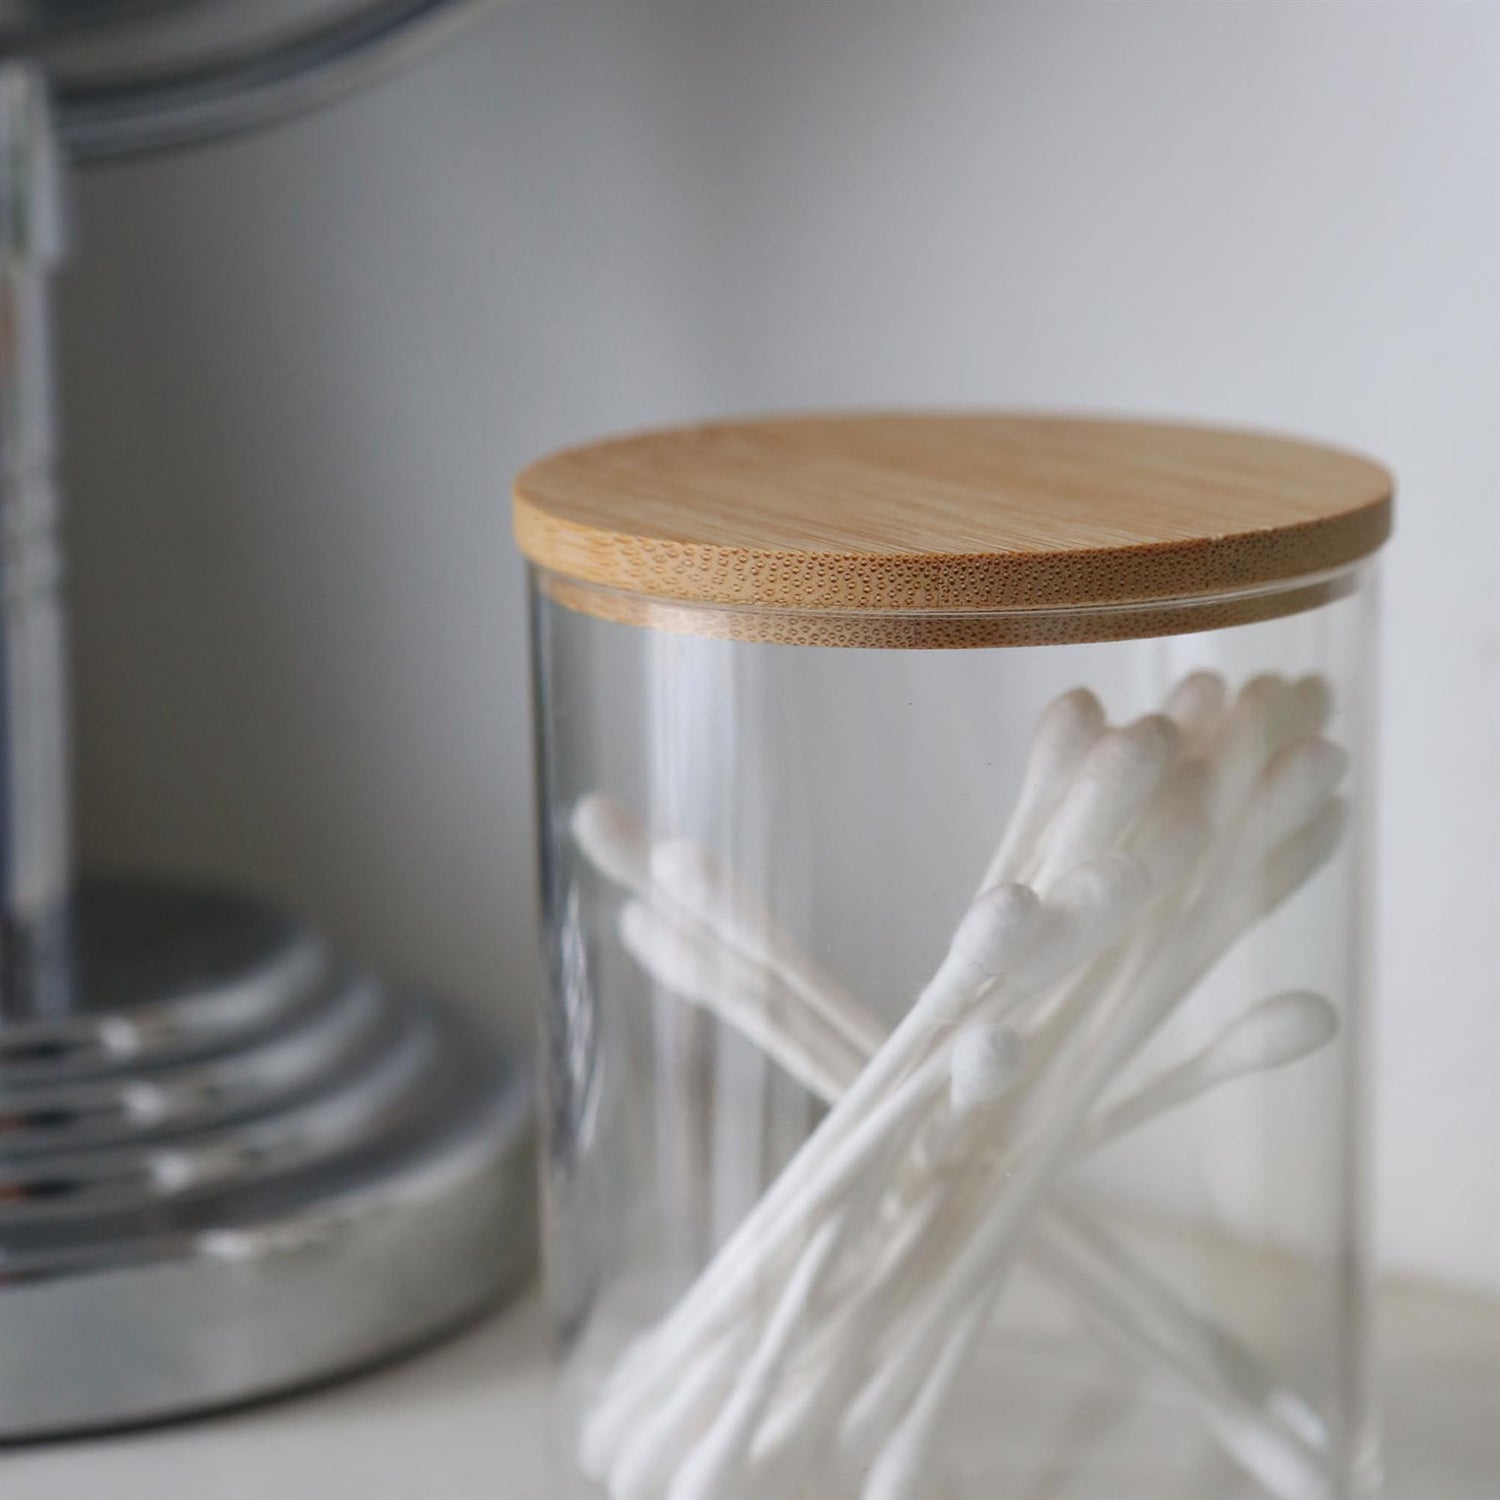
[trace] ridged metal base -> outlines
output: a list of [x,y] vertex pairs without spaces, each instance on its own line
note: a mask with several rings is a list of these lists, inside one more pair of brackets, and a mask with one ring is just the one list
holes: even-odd
[[427,1340],[486,1306],[530,1264],[534,1217],[530,1095],[524,1074],[447,1007],[388,991],[286,915],[231,893],[163,883],[115,880],[85,884],[74,907],[75,1003],[67,1015],[0,1027],[0,1439],[13,1440],[171,1418],[323,1379]]

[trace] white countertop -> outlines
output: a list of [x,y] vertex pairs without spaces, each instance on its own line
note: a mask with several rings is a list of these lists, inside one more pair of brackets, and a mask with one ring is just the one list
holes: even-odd
[[543,1311],[534,1295],[436,1349],[363,1377],[239,1412],[126,1435],[0,1451],[0,1500],[543,1500],[547,1494],[546,1433],[548,1398]]
[[[0,1454],[0,1500],[547,1500],[548,1390],[543,1312],[534,1294],[468,1333],[413,1360],[320,1391],[229,1415],[126,1436],[15,1449]],[[1500,1308],[1403,1287],[1384,1296],[1383,1339],[1391,1482],[1388,1500],[1493,1500],[1500,1491]]]

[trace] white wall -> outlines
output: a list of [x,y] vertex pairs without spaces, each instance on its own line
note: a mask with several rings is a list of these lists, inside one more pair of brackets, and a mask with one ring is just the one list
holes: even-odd
[[1500,8],[1485,5],[657,4],[602,2],[505,7],[453,45],[367,95],[258,139],[88,175],[81,185],[82,258],[63,299],[84,850],[91,857],[220,871],[280,890],[385,963],[524,1016],[534,994],[527,710],[519,564],[507,537],[506,479],[526,456],[597,430],[728,410],[869,401],[1094,405],[1286,426],[1369,448],[1399,470],[1403,503],[1388,578],[1382,961],[1383,1232],[1392,1260],[1500,1290],[1500,506]]

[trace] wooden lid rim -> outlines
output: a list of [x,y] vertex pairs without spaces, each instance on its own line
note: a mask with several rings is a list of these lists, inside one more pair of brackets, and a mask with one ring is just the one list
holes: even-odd
[[1337,571],[1376,551],[1390,534],[1392,483],[1388,472],[1356,454],[1270,434],[1172,424],[1008,413],[833,414],[714,423],[607,439],[545,458],[519,474],[514,491],[515,535],[527,558],[556,577],[672,603],[817,612],[958,614],[1159,604],[1286,585]]
[[1107,606],[955,612],[811,610],[669,600],[566,578],[532,564],[533,577],[540,595],[573,612],[609,622],[671,633],[764,644],[882,649],[959,649],[1074,644],[1147,639],[1231,628],[1309,611],[1341,599],[1356,590],[1366,563],[1360,561],[1313,577],[1239,591],[1171,600],[1136,601]]
[[[1080,550],[1041,560],[1029,553],[1011,565],[1011,554],[949,554],[911,567],[911,591],[897,602],[869,583],[870,554],[748,550],[738,553],[731,566],[721,548],[595,531],[545,516],[519,498],[515,503],[515,538],[525,557],[559,577],[672,602],[786,610],[962,613],[974,611],[1086,608],[1177,600],[1278,586],[1336,571],[1377,552],[1390,535],[1392,507],[1389,499],[1349,516],[1268,532],[1271,555],[1247,582],[1246,551],[1257,543],[1255,532],[1176,544]],[[1144,568],[1124,570],[1131,583],[1085,591],[1077,587],[1078,569],[1103,561],[1144,563]],[[903,571],[900,555],[890,556],[880,574],[885,583]],[[1150,576],[1171,574],[1175,587],[1166,592],[1150,586]],[[675,585],[668,593],[661,582],[669,577]]]

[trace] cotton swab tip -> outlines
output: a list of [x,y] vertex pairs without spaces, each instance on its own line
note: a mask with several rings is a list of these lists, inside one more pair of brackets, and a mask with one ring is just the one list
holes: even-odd
[[1177,752],[1180,734],[1176,724],[1163,714],[1149,714],[1121,727],[1107,730],[1100,736],[1087,757],[1081,772],[1081,780],[1103,791],[1109,791],[1117,800],[1138,804],[1150,792]]
[[987,978],[999,977],[1017,959],[1032,935],[1040,907],[1036,893],[1026,885],[1011,883],[992,888],[976,899],[956,929],[950,944],[950,953],[972,964]]
[[672,838],[657,844],[650,854],[650,869],[653,880],[670,896],[694,908],[729,896],[726,873],[720,861],[703,845],[690,839]]
[[1075,925],[1087,928],[1090,933],[1111,933],[1123,929],[1142,909],[1151,891],[1151,871],[1142,859],[1131,853],[1108,853],[1074,868],[1057,883],[1047,905],[1054,910],[1066,913]]
[[1335,1036],[1340,1026],[1336,1010],[1322,995],[1306,991],[1291,991],[1265,999],[1228,1026],[1212,1049],[1213,1073],[1221,1078],[1282,1067],[1321,1048]]
[[631,889],[642,890],[649,881],[650,839],[639,820],[622,804],[605,793],[595,792],[582,797],[575,806],[571,818],[571,830],[577,843],[591,863],[610,879]]
[[1247,713],[1252,713],[1264,719],[1268,717],[1287,693],[1289,685],[1285,678],[1275,673],[1261,673],[1250,678],[1243,684],[1237,699],[1237,707]]
[[1020,1036],[1012,1027],[998,1022],[965,1027],[954,1041],[950,1066],[950,1104],[955,1115],[961,1116],[996,1103],[1005,1097],[1020,1075],[1024,1050]]
[[620,936],[626,949],[656,981],[696,1001],[714,991],[722,970],[717,951],[700,942],[656,909],[642,901],[629,901],[621,909],[618,920]]
[[979,885],[981,892],[1015,878],[1027,864],[1039,837],[1074,783],[1081,767],[1105,730],[1105,713],[1096,696],[1085,688],[1075,688],[1049,703],[1040,716],[1033,732],[1023,782],[1009,826]]
[[1303,738],[1283,747],[1272,756],[1259,780],[1245,815],[1256,823],[1262,841],[1268,845],[1290,835],[1307,822],[1339,784],[1347,770],[1349,758],[1345,749],[1324,738]]
[[1158,776],[1176,754],[1180,743],[1180,731],[1172,719],[1164,713],[1146,714],[1112,734],[1110,749],[1121,769]]
[[1102,705],[1090,690],[1080,687],[1065,693],[1051,702],[1039,717],[1033,734],[1031,758],[1034,764],[1044,763],[1077,765],[1105,729],[1106,718]]
[[1039,934],[1008,978],[1018,995],[1029,995],[1065,973],[1093,960],[1117,941],[1144,906],[1150,893],[1150,875],[1144,863],[1133,854],[1106,854],[1074,868],[1058,882],[1042,907]]
[[1157,893],[1175,888],[1207,850],[1214,831],[1208,815],[1208,769],[1202,761],[1183,762],[1173,771],[1135,831],[1130,846],[1150,872],[1153,890]]
[[1223,716],[1227,694],[1225,681],[1216,671],[1198,670],[1187,675],[1171,690],[1162,710],[1178,727],[1190,749],[1196,750],[1205,744]]
[[1073,867],[1107,851],[1148,802],[1177,756],[1181,736],[1175,724],[1163,715],[1153,713],[1120,728],[1106,730],[1091,749],[1070,792],[1048,828],[1037,883],[1044,892]]
[[1328,680],[1320,674],[1311,673],[1292,681],[1288,694],[1287,713],[1295,732],[1312,734],[1321,732],[1326,726],[1332,714],[1332,691]]

